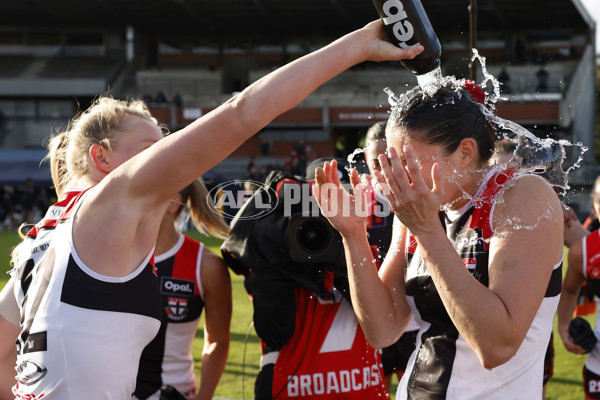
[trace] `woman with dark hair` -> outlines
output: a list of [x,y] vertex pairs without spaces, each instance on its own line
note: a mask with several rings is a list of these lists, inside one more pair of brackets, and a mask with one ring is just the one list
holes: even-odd
[[561,204],[550,184],[540,176],[502,169],[502,165],[490,163],[496,137],[490,110],[474,99],[462,82],[448,82],[430,96],[418,87],[401,96],[389,119],[387,129],[388,157],[379,156],[382,172],[374,172],[395,216],[392,243],[379,273],[370,258],[363,211],[355,209],[364,203],[365,189],[356,172],[352,173],[353,195],[338,186],[334,162],[317,171],[317,183],[313,189],[322,208],[343,210],[328,217],[344,239],[353,305],[364,332],[373,347],[384,348],[399,339],[412,315],[420,326],[416,346],[397,391],[397,399],[541,399],[543,362],[559,297],[563,248],[563,222]]

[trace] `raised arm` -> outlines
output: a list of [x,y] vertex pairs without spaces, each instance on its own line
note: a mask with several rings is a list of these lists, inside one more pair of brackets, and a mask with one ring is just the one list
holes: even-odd
[[[205,116],[153,146],[130,163],[120,174],[131,178],[134,194],[155,198],[159,203],[169,199],[171,195],[221,161],[246,140],[272,121],[277,116],[294,107],[322,84],[355,64],[366,60],[379,61],[412,58],[422,50],[422,46],[403,50],[385,41],[382,23],[378,20],[341,38],[327,46],[290,63],[269,74],[251,85],[238,95]],[[155,188],[161,186],[163,194],[157,194]]]
[[489,260],[489,284],[487,288],[473,278],[452,246],[442,229],[423,233],[417,232],[415,236],[427,266],[446,309],[458,330],[476,353],[484,367],[493,368],[504,363],[514,356],[526,335],[537,312],[548,286],[554,265],[560,262],[562,256],[563,222],[560,202],[548,184],[541,178],[534,176],[525,176],[518,179],[514,186],[504,191],[502,203],[496,205],[494,220],[495,233],[490,243]]
[[[359,185],[359,179],[356,170],[352,171],[350,176],[354,187],[354,194],[350,195],[340,184],[335,160],[333,166],[326,162],[324,170],[318,169],[316,174],[317,186],[313,189],[318,202],[324,214],[340,233],[343,239],[353,309],[370,345],[375,348],[382,348],[393,344],[402,334],[411,316],[411,312],[405,297],[404,282],[404,249],[403,244],[407,230],[395,219],[391,244],[379,274],[367,240],[365,215],[363,215],[352,206],[345,210],[344,205],[358,204],[357,197],[364,196],[363,186]],[[329,215],[327,210],[338,210],[335,214]],[[364,197],[361,204],[366,204]],[[327,190],[328,186],[334,190]]]
[[542,302],[555,265],[561,261],[563,248],[563,217],[560,202],[550,185],[539,176],[527,175],[516,178],[514,184],[502,193],[503,201],[496,204],[493,221],[494,234],[489,244],[488,286],[481,285],[465,267],[439,220],[438,213],[445,190],[440,164],[434,163],[431,168],[432,188],[424,181],[421,165],[417,161],[413,148],[405,145],[404,152],[407,168],[405,169],[396,151],[389,148],[390,162],[380,156],[382,168],[392,187],[391,207],[413,235],[445,308],[457,329],[480,359],[481,364],[488,369],[498,366],[512,358],[521,345]]
[[[350,67],[365,60],[378,61],[410,58],[422,51],[422,46],[401,50],[385,40],[381,21],[374,21],[363,28],[353,32],[325,47],[282,67],[251,85],[240,94],[183,129],[159,141],[108,174],[89,194],[76,219],[85,219],[85,224],[75,223],[75,245],[83,261],[96,272],[113,276],[122,276],[131,272],[153,247],[161,220],[155,216],[163,214],[166,205],[173,195],[222,160],[241,144],[280,114],[294,107],[320,85]],[[98,243],[105,243],[100,255]]]

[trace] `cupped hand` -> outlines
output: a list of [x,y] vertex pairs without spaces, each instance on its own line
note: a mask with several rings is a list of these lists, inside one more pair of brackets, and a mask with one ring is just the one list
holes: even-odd
[[368,212],[365,182],[361,182],[357,172],[354,168],[350,174],[350,179],[353,190],[352,194],[347,191],[342,185],[338,174],[337,163],[334,159],[332,162],[326,162],[323,168],[317,168],[315,172],[315,183],[312,188],[312,192],[321,210],[321,212],[341,235],[347,237],[366,229],[366,219]]
[[367,52],[366,56],[367,60],[374,61],[385,61],[394,60],[411,59],[415,57],[424,50],[422,45],[415,45],[405,49],[403,49],[391,43],[390,42],[384,29],[384,25],[382,20],[380,19],[368,23],[361,31],[365,42]]
[[439,220],[438,213],[442,203],[443,191],[442,178],[438,162],[433,164],[430,171],[433,183],[433,188],[429,188],[422,175],[423,171],[411,147],[407,144],[403,150],[405,161],[404,165],[395,149],[391,146],[388,151],[390,160],[384,155],[379,155],[379,161],[383,171],[375,171],[375,177],[389,203],[390,208],[405,226],[416,236],[434,232],[441,227]]
[[558,331],[561,338],[564,346],[566,350],[572,353],[577,354],[586,354],[585,349],[575,343],[571,337],[568,333],[568,325],[565,327],[559,327]]

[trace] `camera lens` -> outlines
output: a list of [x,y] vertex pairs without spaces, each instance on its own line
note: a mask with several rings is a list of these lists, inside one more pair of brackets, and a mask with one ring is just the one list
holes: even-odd
[[300,246],[309,252],[318,252],[322,250],[327,246],[330,239],[330,231],[321,219],[316,219],[310,218],[298,227],[297,236]]
[[308,217],[297,215],[291,217],[284,237],[284,242],[289,246],[290,256],[292,261],[303,264],[326,263],[337,262],[343,255],[343,246],[339,234],[324,217],[320,216],[316,217]]

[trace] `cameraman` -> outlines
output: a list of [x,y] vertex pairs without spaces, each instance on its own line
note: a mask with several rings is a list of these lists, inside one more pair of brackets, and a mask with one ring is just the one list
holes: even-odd
[[[369,345],[359,325],[349,300],[348,282],[342,245],[338,234],[321,215],[304,216],[298,206],[287,216],[280,208],[263,218],[251,221],[236,217],[232,223],[232,232],[222,247],[224,257],[234,272],[246,275],[245,286],[253,301],[255,330],[261,341],[262,351],[260,370],[255,383],[255,400],[291,399],[332,400],[358,400],[387,398],[388,394],[383,384],[380,353]],[[310,175],[304,178],[282,173],[271,181],[269,176],[264,186],[277,188],[279,206],[289,200],[290,189],[310,189]],[[341,166],[338,172],[341,177],[347,177],[347,172]],[[311,164],[306,171],[314,173],[315,165]],[[244,216],[247,209],[242,208],[237,216]],[[308,192],[303,200],[314,201]],[[319,210],[315,202],[314,210]]]

